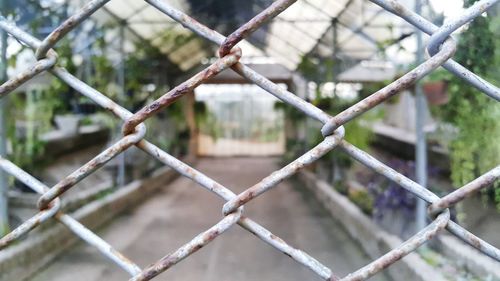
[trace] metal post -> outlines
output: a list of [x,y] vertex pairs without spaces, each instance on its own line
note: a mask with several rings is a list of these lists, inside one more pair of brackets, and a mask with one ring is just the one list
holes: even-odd
[[[337,80],[338,69],[336,57],[336,53],[338,52],[338,20],[336,17],[332,19],[331,25],[332,29],[332,57],[331,55],[332,63],[332,82],[334,83],[333,88],[333,94],[334,98],[337,97],[337,88],[338,78]],[[340,168],[337,163],[337,158],[332,158],[331,163],[332,167],[331,171],[331,175],[326,175],[330,178],[328,180],[335,184],[339,179],[339,170]]]
[[332,79],[334,83],[333,93],[335,97],[337,94],[337,82],[338,84],[337,76],[339,68],[336,64],[336,54],[338,50],[338,22],[337,18],[332,18],[332,24],[331,22],[332,28],[332,38],[333,42],[332,51],[332,62],[333,66],[332,73]]
[[[421,186],[426,187],[427,185],[427,161],[426,134],[424,129],[427,106],[426,99],[422,91],[421,85],[418,81],[415,85],[416,105],[416,160],[416,180]],[[416,227],[417,231],[423,229],[426,224],[426,205],[425,201],[421,199],[417,199],[416,214]],[[417,42],[416,57],[416,64],[419,65],[423,62],[424,56],[422,35],[422,31],[417,28],[416,35]],[[421,0],[416,0],[415,5],[415,11],[417,14],[421,14],[422,6]]]
[[[4,171],[0,169],[0,236],[4,235],[9,232],[8,209],[8,196],[7,198],[8,184],[7,177]],[[0,55],[0,85],[7,79],[7,59],[6,55],[7,35],[1,28],[0,31],[0,42],[1,46]],[[5,107],[6,99],[0,99],[0,156],[3,157],[6,155],[6,145],[7,139],[6,132]],[[0,10],[4,11],[6,6],[6,0],[0,0]]]
[[[125,97],[125,62],[124,39],[125,41],[124,34],[125,22],[120,22],[119,29],[119,49],[120,61],[118,69],[118,84],[120,89],[120,93],[118,98],[119,102],[123,104]],[[125,185],[125,166],[126,164],[125,153],[120,153],[117,158],[118,163],[117,180],[117,186],[121,187]],[[121,134],[121,126],[118,129],[118,134]]]

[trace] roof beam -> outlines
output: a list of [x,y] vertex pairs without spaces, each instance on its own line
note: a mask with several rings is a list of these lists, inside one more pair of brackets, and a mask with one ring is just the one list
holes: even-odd
[[[308,0],[304,0],[303,2],[307,4],[311,7],[313,8],[320,13],[327,16],[330,20],[333,23],[333,20],[341,16],[350,5],[352,4],[353,0],[348,0],[348,1],[342,10],[334,17],[332,17],[325,12],[320,8]],[[329,28],[326,29],[324,33],[320,36],[309,52],[305,55],[308,55],[320,44],[323,37],[329,32],[330,28],[333,28],[333,25],[334,24],[331,24]]]
[[[361,30],[360,28],[354,29],[348,25],[338,20],[337,23],[350,31],[354,34],[355,34],[374,44],[375,45],[377,45],[377,41],[372,37],[363,31],[361,27]],[[345,40],[342,43],[347,41]]]
[[101,8],[101,9],[113,18],[117,23],[121,24],[125,24],[125,27],[129,32],[135,36],[140,40],[142,40],[146,42],[150,42],[145,38],[143,37],[130,27],[125,23],[127,23],[126,19],[124,19],[118,16],[112,12],[106,7],[105,6]]
[[151,6],[148,4],[146,4],[141,7],[133,11],[132,14],[128,15],[129,16],[123,17],[127,19],[127,21],[134,17],[138,15],[143,11],[149,7]]
[[[283,18],[279,15],[272,21],[281,22],[285,22],[289,23],[294,27],[301,33],[307,37],[313,40],[317,40],[318,39],[310,35],[310,33],[304,30],[294,23],[300,22],[307,23],[313,22],[322,23],[330,23],[330,20],[305,20],[307,19],[301,20],[288,20]],[[261,7],[259,4],[259,7],[264,8],[266,7]]]
[[[386,10],[379,10],[369,19],[365,21],[361,25],[354,29],[350,29],[352,32],[351,36],[350,36],[341,42],[340,44],[342,44],[346,42],[361,32],[364,34],[367,34],[362,31],[363,29],[364,28],[369,26],[369,22],[372,21],[385,11]],[[387,28],[387,26],[382,27],[384,28]],[[370,27],[372,27],[371,24]],[[381,27],[383,26],[379,26]]]
[[[357,28],[353,28],[339,20],[338,20],[347,9],[352,2],[352,0],[349,0],[343,10],[338,13],[336,17],[331,17],[325,12],[317,6],[308,0],[304,0],[304,2],[312,7],[324,15],[329,16],[332,20],[336,18],[337,19],[337,23],[341,25],[345,28],[352,32],[352,35],[338,44],[338,50],[341,50],[341,46],[350,39],[354,36],[359,36],[364,39],[377,46],[378,42],[372,37],[363,31],[364,27],[368,26],[368,23],[380,15],[385,10],[379,10],[374,16],[369,19],[364,21],[362,25]],[[333,28],[333,25],[328,28],[318,40],[317,42],[308,54],[310,54],[313,50],[317,48],[318,45],[323,44],[322,41],[325,36],[330,30],[330,28]]]

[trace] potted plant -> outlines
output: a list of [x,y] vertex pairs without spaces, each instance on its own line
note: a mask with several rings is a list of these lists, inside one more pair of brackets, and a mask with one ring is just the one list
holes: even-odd
[[422,89],[427,98],[430,105],[442,105],[447,103],[450,99],[448,92],[448,87],[450,76],[449,72],[445,70],[440,69],[433,72],[424,82],[422,86]]
[[[18,92],[10,97],[10,104],[7,116],[8,120],[7,125],[7,158],[21,168],[27,171],[36,177],[39,173],[42,167],[46,164],[47,158],[43,156],[45,148],[45,141],[39,136],[51,130],[52,108],[51,100],[45,98],[47,94],[42,86],[33,84],[22,92]],[[19,181],[10,182],[23,191],[31,191],[31,189],[25,186]]]

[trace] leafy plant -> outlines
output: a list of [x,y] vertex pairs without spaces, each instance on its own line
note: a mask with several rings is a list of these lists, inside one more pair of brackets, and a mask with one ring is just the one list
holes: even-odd
[[371,215],[373,211],[374,202],[373,198],[366,189],[350,189],[348,194],[348,198],[354,203],[365,213],[369,215]]
[[334,81],[334,67],[339,63],[332,58],[319,58],[307,56],[303,56],[300,62],[297,67],[297,71],[301,73],[307,80],[315,82],[319,84],[329,81]]
[[[374,111],[370,111],[348,122],[344,125],[345,131],[345,140],[361,149],[365,150],[369,149],[370,142],[373,140],[374,135],[372,131],[362,124],[378,119],[378,113]],[[349,101],[336,97],[331,98],[318,98],[312,102],[315,105],[324,110],[333,116],[350,107],[354,103],[358,101],[359,99]],[[334,162],[339,168],[344,169],[350,167],[352,163],[352,158],[346,155],[339,150],[334,150],[321,159],[320,161]],[[314,140],[313,143],[319,143],[324,138],[318,130],[313,136]]]
[[197,128],[202,132],[212,137],[215,142],[221,134],[221,129],[218,125],[217,118],[213,113],[208,110],[205,102],[201,101],[196,101],[194,104],[194,108],[196,123]]
[[[500,138],[500,104],[494,101],[459,78],[451,77],[449,85],[450,101],[439,110],[443,120],[452,124],[458,129],[457,137],[450,142],[451,172],[451,178],[454,185],[460,187],[497,165],[500,158],[500,142],[496,141]],[[500,44],[498,39],[490,28],[491,16],[482,16],[475,19],[460,36],[458,44],[457,52],[454,58],[461,64],[481,77],[492,80],[498,79],[498,69],[500,62],[498,49]],[[492,195],[496,196],[495,201],[500,204],[499,187],[498,182]],[[475,0],[467,0],[463,3],[468,7],[473,4]]]
[[[407,218],[413,218],[414,214],[414,210],[416,203],[416,197],[412,194],[404,189],[399,185],[376,173],[373,173],[366,177],[361,177],[363,180],[362,184],[366,185],[371,194],[374,198],[374,215],[375,219],[381,219],[388,210],[397,210],[402,212]],[[411,179],[415,178],[415,166],[414,161],[407,161],[395,158],[391,158],[388,165],[405,176]]]
[[[302,59],[297,69],[306,79],[316,84],[316,88],[312,104],[333,116],[348,108],[363,98],[371,94],[384,86],[378,84],[368,85],[360,91],[357,98],[351,99],[341,98],[334,92],[324,92],[325,86],[333,82],[338,71],[338,66],[340,62],[337,58],[319,58],[306,55]],[[368,149],[370,142],[373,138],[373,132],[363,124],[378,119],[380,116],[379,112],[371,111],[346,123],[344,126],[346,133],[345,139],[356,146],[362,149]],[[337,185],[336,181],[342,180],[346,169],[350,167],[352,163],[352,159],[338,150],[334,150],[323,157],[318,161],[318,165],[324,166],[328,173],[328,177]],[[287,139],[287,158],[291,155],[296,156],[302,153],[306,146],[315,145],[324,139],[317,126],[306,133],[306,138],[305,143],[292,136],[291,139]],[[303,125],[306,115],[288,105],[280,104],[276,105],[284,107],[286,121],[292,123],[287,129],[295,130],[299,127]],[[295,152],[290,152],[290,150],[295,150]]]
[[9,157],[15,164],[28,171],[35,172],[40,169],[34,169],[41,167],[46,159],[41,159],[44,152],[45,142],[39,137],[44,133],[52,129],[51,122],[54,111],[54,100],[52,92],[44,91],[34,91],[10,96],[7,118],[8,118],[7,137],[9,147],[8,151]]
[[[68,92],[69,87],[54,77],[48,86],[38,86],[28,83],[24,86],[29,89],[24,92],[17,91],[14,95],[9,95],[6,101],[8,105],[6,109],[7,127],[7,151],[9,159],[22,168],[33,174],[38,175],[42,166],[48,162],[47,157],[42,157],[45,151],[45,141],[40,137],[53,128],[51,123],[54,113],[67,110],[64,106],[65,96]],[[7,8],[5,12],[12,15],[24,28],[31,28],[30,32],[38,37],[44,37],[48,35],[42,30],[51,30],[55,22],[59,22],[66,16],[62,11],[68,8],[63,6],[53,7],[41,7],[39,1],[27,0]],[[58,51],[58,63],[73,72],[75,68],[71,60],[72,53],[69,39],[64,39],[57,45]],[[26,53],[34,56],[34,52],[24,45],[20,45],[18,52],[10,54],[8,61],[9,67],[16,67],[19,57]],[[39,14],[39,17],[34,17],[33,14]]]

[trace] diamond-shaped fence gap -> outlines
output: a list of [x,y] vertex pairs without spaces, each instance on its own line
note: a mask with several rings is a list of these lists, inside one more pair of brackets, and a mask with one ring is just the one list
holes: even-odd
[[[140,268],[98,236],[74,219],[60,211],[60,200],[57,198],[48,209],[43,210],[30,219],[26,221],[10,233],[0,239],[0,249],[4,248],[50,218],[53,217],[68,228],[77,236],[90,245],[95,247],[106,257],[115,263],[129,274],[133,276],[141,272]],[[15,165],[10,161],[0,158],[0,167],[5,171],[21,181],[38,193],[42,194],[49,189],[49,188],[32,176]]]

